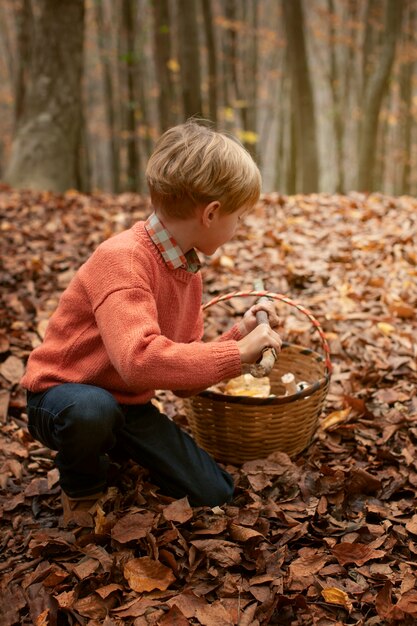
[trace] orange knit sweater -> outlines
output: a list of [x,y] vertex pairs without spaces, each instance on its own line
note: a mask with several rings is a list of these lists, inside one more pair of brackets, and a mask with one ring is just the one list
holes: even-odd
[[201,310],[202,284],[200,272],[193,274],[181,268],[173,270],[168,268],[160,253],[146,231],[143,222],[138,222],[130,229],[103,242],[77,273],[62,296],[57,309],[50,319],[43,343],[31,353],[21,385],[34,392],[43,391],[55,385],[68,382],[90,384],[107,389],[119,402],[128,404],[148,402],[156,389],[184,390],[202,388],[241,374],[241,364],[237,341],[241,336],[236,325],[221,337],[221,341],[202,343],[203,319]]

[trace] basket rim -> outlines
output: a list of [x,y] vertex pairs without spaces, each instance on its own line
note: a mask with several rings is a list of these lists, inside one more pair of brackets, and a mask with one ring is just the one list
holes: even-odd
[[[311,396],[316,392],[322,389],[328,385],[331,377],[326,369],[326,374],[310,386],[294,394],[286,396],[274,396],[265,398],[248,396],[234,396],[215,391],[205,390],[200,392],[195,396],[220,402],[226,402],[234,404],[257,405],[281,405],[291,403],[303,398]],[[318,361],[326,363],[323,356],[309,348],[287,342],[283,342],[282,346],[284,349],[290,347],[295,348],[301,353],[314,355]]]

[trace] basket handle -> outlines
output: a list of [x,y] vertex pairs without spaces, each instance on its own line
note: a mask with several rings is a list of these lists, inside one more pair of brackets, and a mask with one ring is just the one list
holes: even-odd
[[328,376],[330,377],[332,370],[332,366],[330,358],[330,349],[323,330],[319,322],[310,311],[303,306],[284,295],[266,291],[250,290],[252,291],[236,291],[226,294],[218,296],[203,305],[204,310],[209,307],[220,302],[229,300],[235,297],[248,297],[252,296],[260,298],[264,297],[283,302],[297,309],[307,317],[319,335],[324,353],[324,361]]

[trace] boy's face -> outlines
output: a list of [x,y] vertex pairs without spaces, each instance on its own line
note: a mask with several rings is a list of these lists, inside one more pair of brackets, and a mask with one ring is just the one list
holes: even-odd
[[203,253],[209,256],[213,255],[218,248],[229,241],[234,235],[239,224],[248,213],[250,209],[245,206],[230,214],[223,213],[219,210],[214,214],[210,227],[205,232],[201,242],[195,247]]

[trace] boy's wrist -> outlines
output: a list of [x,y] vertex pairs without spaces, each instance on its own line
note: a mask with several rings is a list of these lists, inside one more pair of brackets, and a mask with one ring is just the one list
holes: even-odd
[[241,319],[237,325],[237,327],[239,332],[242,337],[245,337],[248,333],[249,332],[243,319],[242,320]]

